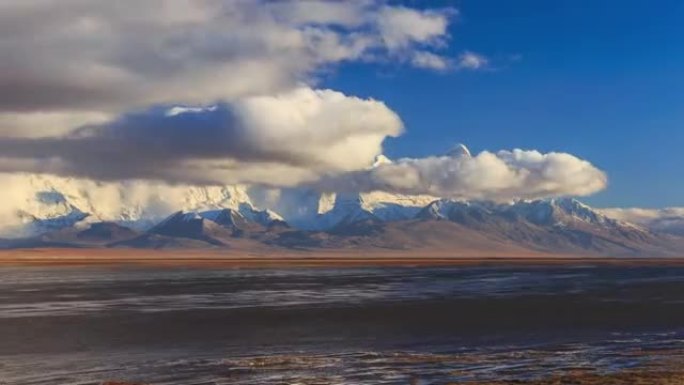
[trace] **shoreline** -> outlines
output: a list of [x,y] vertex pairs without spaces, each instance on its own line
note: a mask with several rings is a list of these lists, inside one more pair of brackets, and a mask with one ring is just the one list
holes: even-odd
[[681,369],[663,370],[655,369],[651,370],[645,369],[637,369],[635,370],[629,370],[608,374],[584,373],[550,376],[546,378],[531,380],[512,380],[469,382],[465,382],[462,384],[475,385],[559,385],[563,384],[584,385],[679,385],[684,383],[684,373]]
[[250,252],[215,250],[166,250],[78,248],[80,249],[22,249],[0,250],[0,267],[15,266],[40,266],[44,267],[73,266],[123,266],[237,268],[268,268],[331,267],[335,268],[354,267],[406,267],[495,266],[516,265],[525,266],[562,266],[585,265],[618,266],[684,266],[684,258],[670,257],[666,258],[606,257],[530,254],[492,254],[418,250],[369,250],[264,251]]
[[[684,371],[676,369],[670,370],[649,370],[637,369],[608,374],[584,373],[580,371],[576,374],[554,375],[539,379],[521,380],[470,381],[452,382],[447,383],[447,385],[454,385],[458,384],[469,385],[560,385],[564,384],[581,385],[677,385],[684,383]],[[117,380],[102,381],[100,385],[148,385],[148,383],[140,382],[132,382]]]
[[[684,383],[684,371],[676,369],[670,370],[641,370],[637,369],[608,374],[584,373],[570,374],[549,376],[541,379],[519,380],[472,381],[450,382],[446,385],[454,385],[458,384],[469,385],[560,385],[564,384],[581,385],[677,385]],[[100,385],[148,385],[148,383],[140,382],[132,382],[117,380],[102,381]]]

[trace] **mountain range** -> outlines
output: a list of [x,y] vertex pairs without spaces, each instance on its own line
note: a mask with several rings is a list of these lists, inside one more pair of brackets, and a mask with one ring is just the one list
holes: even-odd
[[[6,237],[2,244],[6,248],[33,247],[181,248],[224,248],[249,251],[306,250],[434,250],[457,253],[523,254],[527,252],[623,256],[670,256],[684,254],[684,237],[675,231],[667,231],[644,222],[637,224],[610,215],[611,211],[594,209],[572,198],[561,198],[500,203],[493,202],[452,200],[429,196],[410,196],[377,192],[357,194],[325,194],[303,189],[269,189],[251,186],[181,187],[163,187],[171,190],[156,191],[157,196],[174,197],[167,205],[156,204],[134,205],[122,204],[119,211],[99,207],[97,200],[106,191],[122,199],[130,194],[131,187],[93,186],[88,190],[73,190],[74,183],[42,179],[34,182],[39,187],[24,209],[15,211],[15,229],[22,229],[20,236]],[[177,204],[176,211],[168,214],[171,203]],[[59,190],[68,186],[71,190]]]

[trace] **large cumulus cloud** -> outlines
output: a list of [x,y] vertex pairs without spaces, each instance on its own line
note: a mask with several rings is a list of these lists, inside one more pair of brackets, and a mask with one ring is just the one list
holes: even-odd
[[381,152],[383,139],[401,134],[402,123],[398,116],[381,102],[347,96],[336,91],[301,88],[271,96],[247,97],[206,107],[159,107],[126,115],[107,123],[82,127],[63,136],[39,138],[0,138],[0,153],[4,158],[0,165],[0,171],[48,173],[105,180],[118,179],[157,179],[174,182],[225,184],[246,182],[279,185],[292,185],[311,180],[322,174],[346,172],[366,168]]
[[592,194],[605,188],[607,183],[606,175],[590,163],[569,154],[553,152],[544,154],[537,151],[528,151],[520,150],[492,152],[484,151],[473,157],[464,149],[451,155],[413,159],[409,158],[401,159],[394,163],[384,162],[366,170],[323,178],[318,185],[319,189],[333,191],[387,191],[406,194],[425,194],[434,196],[461,199],[509,200],[518,198],[529,199],[554,196],[580,196]]
[[499,199],[561,195],[585,195],[605,187],[605,175],[589,163],[567,154],[529,151],[484,152],[474,157],[431,157],[372,165],[386,138],[400,135],[403,129],[399,116],[379,100],[357,98],[331,90],[316,89],[320,78],[338,63],[351,62],[397,64],[437,70],[487,68],[487,58],[469,51],[456,58],[443,57],[441,50],[449,43],[449,24],[457,10],[413,8],[382,1],[212,0],[152,0],[141,2],[66,0],[9,0],[0,2],[0,89],[0,172],[52,174],[98,181],[150,180],[173,184],[224,184],[243,183],[281,187],[304,185],[331,191],[383,191],[453,197]]
[[[352,61],[402,63],[424,67],[435,67],[446,61],[438,52],[448,37],[448,24],[455,11],[448,9],[415,9],[368,0],[337,1],[295,0],[150,0],[140,2],[124,1],[42,0],[7,0],[0,2],[0,50],[3,54],[0,73],[0,133],[16,136],[43,136],[66,131],[78,125],[110,119],[119,114],[145,106],[161,104],[211,104],[218,100],[231,100],[251,95],[272,94],[285,91],[301,83],[313,86],[322,73],[335,64]],[[414,59],[430,57],[430,61]]]

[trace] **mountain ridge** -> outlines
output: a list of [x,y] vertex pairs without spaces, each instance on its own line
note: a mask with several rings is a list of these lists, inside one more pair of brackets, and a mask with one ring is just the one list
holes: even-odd
[[325,212],[316,215],[323,224],[312,230],[291,226],[275,212],[260,211],[251,206],[200,211],[178,211],[144,230],[134,230],[120,224],[109,222],[94,222],[78,223],[18,242],[8,243],[6,247],[48,247],[189,248],[229,248],[238,246],[242,249],[303,250],[328,249],[364,250],[374,249],[403,250],[415,249],[470,250],[481,252],[526,251],[549,253],[571,253],[580,255],[649,256],[676,255],[684,246],[684,238],[654,232],[640,226],[612,218],[572,198],[559,198],[505,203],[436,199],[420,209],[409,207],[415,215],[397,219],[383,218],[364,206],[362,197],[344,197]]
[[[2,243],[4,247],[204,248],[240,248],[244,250],[285,250],[346,249],[359,251],[373,249],[402,250],[410,249],[475,250],[480,252],[512,250],[516,252],[566,253],[600,255],[672,255],[684,250],[684,238],[670,232],[660,232],[659,227],[633,223],[610,216],[612,212],[597,210],[573,198],[556,198],[502,202],[448,199],[425,195],[407,195],[376,191],[359,193],[325,193],[303,188],[271,188],[251,185],[199,186],[152,184],[148,182],[89,182],[43,175],[26,175],[32,190],[22,193],[23,202],[5,223],[13,223],[19,236],[9,237]],[[456,146],[448,156],[470,157],[466,146]],[[386,158],[378,158],[376,164],[392,162]]]

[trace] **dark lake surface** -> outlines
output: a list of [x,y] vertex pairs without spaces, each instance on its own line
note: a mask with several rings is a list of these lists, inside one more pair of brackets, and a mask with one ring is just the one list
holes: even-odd
[[158,384],[445,384],[468,380],[532,378],[565,371],[617,371],[634,367],[654,367],[681,362],[684,346],[684,267],[619,267],[588,266],[526,266],[421,268],[267,269],[112,268],[28,267],[0,268],[0,384],[99,384],[105,380],[124,380]]

